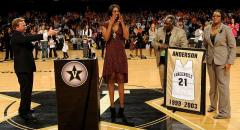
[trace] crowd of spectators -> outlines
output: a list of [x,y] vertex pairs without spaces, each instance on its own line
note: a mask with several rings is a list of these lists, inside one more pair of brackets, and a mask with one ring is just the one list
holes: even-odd
[[[16,12],[10,12],[4,16],[0,16],[0,51],[6,51],[5,60],[9,60],[13,59],[10,42],[11,32],[11,23],[12,19],[20,16],[25,18],[27,25],[29,33],[42,33],[51,27],[55,29],[59,30],[59,34],[55,37],[50,37],[45,41],[36,41],[38,46],[37,45],[36,50],[42,49],[42,58],[52,57],[51,51],[53,50],[54,54],[54,58],[58,58],[56,51],[58,50],[62,50],[64,43],[68,41],[69,49],[80,50],[84,49],[84,41],[87,41],[88,45],[96,48],[97,49],[102,49],[104,54],[104,49],[105,43],[102,37],[100,26],[102,24],[108,19],[107,12],[96,12],[88,8],[85,12],[75,12],[77,11],[54,14],[41,11],[26,11],[22,13]],[[185,30],[189,43],[195,47],[202,48],[201,44],[202,36],[202,32],[207,25],[211,23],[211,12],[215,9],[207,8],[202,9],[160,9],[156,11],[146,10],[135,12],[123,12],[122,10],[126,25],[129,27],[130,36],[128,41],[126,41],[126,48],[131,48],[131,50],[136,50],[136,53],[131,53],[131,57],[138,56],[141,58],[147,58],[142,55],[141,49],[145,48],[150,49],[149,43],[153,39],[149,40],[149,29],[153,23],[156,30],[163,25],[163,19],[166,15],[171,14],[176,17],[176,26]],[[229,25],[232,29],[234,35],[237,41],[238,46],[239,34],[239,27],[238,23],[240,22],[240,9],[222,9],[224,13],[222,17],[223,19],[223,23]],[[140,56],[138,53],[140,49]],[[102,53],[102,58],[104,55]],[[34,57],[37,59],[39,57]],[[139,46],[139,42],[141,43]]]

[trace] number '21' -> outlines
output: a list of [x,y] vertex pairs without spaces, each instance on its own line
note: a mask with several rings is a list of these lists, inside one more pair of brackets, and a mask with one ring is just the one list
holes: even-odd
[[187,79],[179,78],[179,86],[185,86],[183,85],[187,86]]

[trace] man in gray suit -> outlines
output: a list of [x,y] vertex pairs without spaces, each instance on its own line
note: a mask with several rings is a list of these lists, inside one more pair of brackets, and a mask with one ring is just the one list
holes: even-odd
[[231,116],[230,99],[229,90],[230,72],[230,68],[233,63],[234,63],[234,59],[236,58],[236,42],[230,28],[222,23],[221,20],[221,11],[219,10],[215,10],[212,17],[213,23],[205,28],[204,33],[204,44],[207,49],[207,63],[208,71],[210,82],[210,90],[209,94],[210,98],[210,107],[208,108],[208,112],[212,112],[216,110],[218,103],[218,114],[213,117],[216,119],[230,118]]
[[154,43],[153,44],[154,50],[155,48],[157,65],[159,68],[159,73],[161,81],[161,85],[164,90],[163,84],[165,68],[165,59],[166,61],[165,54],[166,49],[169,45],[169,47],[188,47],[188,42],[185,31],[175,26],[175,17],[172,15],[168,15],[164,20],[164,27],[162,27],[158,29],[156,38]]

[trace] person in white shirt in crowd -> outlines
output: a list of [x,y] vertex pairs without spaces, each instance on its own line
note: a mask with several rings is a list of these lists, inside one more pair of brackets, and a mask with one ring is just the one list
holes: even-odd
[[67,52],[69,49],[68,45],[68,41],[65,41],[64,39],[64,44],[62,49],[63,55],[63,59],[65,59],[69,58],[69,56]]
[[140,56],[139,56],[141,59],[145,59],[146,57],[142,54],[143,42],[143,31],[141,27],[141,23],[136,23],[136,29],[135,27],[134,31],[136,35],[137,42],[136,43],[136,50],[135,48],[136,52],[136,56],[138,56],[138,50],[140,51]]
[[201,24],[199,24],[199,28],[194,32],[195,37],[194,42],[196,43],[195,48],[202,48],[203,46],[203,25]]
[[[38,54],[39,44],[41,42],[37,41],[32,41],[32,43],[34,46],[35,58],[33,59],[37,60],[38,58],[37,59]],[[31,30],[31,34],[38,34],[38,29],[35,25]]]
[[71,37],[75,37],[76,36],[74,31],[72,31],[74,30],[70,28],[69,30],[70,34]]
[[[48,39],[49,38],[45,37],[41,40],[40,41],[42,52],[42,61],[45,61],[45,58],[48,58]],[[42,34],[47,32],[46,28],[45,30],[45,25],[42,25],[40,31],[39,30],[38,34]]]
[[87,38],[88,38],[92,37],[93,33],[92,29],[88,26],[90,25],[86,25],[85,28],[82,33],[84,33],[82,34],[87,36]]
[[83,49],[82,48],[82,39],[78,34],[76,38],[77,40],[76,39],[77,45],[77,50]]
[[[156,23],[152,23],[150,28],[149,31],[149,41],[148,39],[149,46],[150,56],[152,56],[152,47],[153,49],[152,45],[155,40],[157,34],[157,30],[155,24]],[[155,55],[155,50],[154,53]]]
[[89,56],[89,48],[90,48],[88,43],[88,39],[86,35],[83,36],[83,42],[82,40],[83,44],[83,58],[88,58]]
[[70,40],[73,45],[73,50],[77,50],[77,38],[75,36],[70,39]]
[[56,36],[49,36],[48,40],[49,38],[48,42],[49,46],[49,57],[52,57],[52,50],[54,54],[54,59],[57,59],[56,44]]

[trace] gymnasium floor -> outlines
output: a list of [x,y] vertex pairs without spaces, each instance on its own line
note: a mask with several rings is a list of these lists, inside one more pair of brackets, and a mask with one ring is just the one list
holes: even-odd
[[[231,95],[232,119],[225,119],[217,120],[212,118],[214,114],[207,112],[205,116],[192,114],[181,112],[173,112],[161,106],[164,97],[160,91],[161,86],[154,56],[150,57],[148,52],[144,51],[144,55],[146,55],[147,59],[134,58],[128,60],[129,70],[129,83],[125,84],[126,104],[126,114],[129,120],[135,124],[135,127],[125,126],[118,119],[116,124],[110,123],[110,115],[108,94],[106,94],[106,85],[102,85],[100,90],[101,92],[100,107],[101,119],[100,126],[101,130],[133,130],[137,129],[160,130],[187,130],[191,129],[208,130],[240,130],[240,100],[238,99],[240,96],[240,81],[239,83],[240,75],[240,58],[237,58],[231,69],[231,76],[230,91]],[[34,129],[45,130],[57,130],[57,122],[54,75],[53,58],[42,62],[40,59],[36,61],[37,71],[34,75],[34,83],[32,104],[32,108],[34,108],[40,121],[38,124],[28,124],[23,122],[18,116],[17,109],[18,109],[20,98],[19,87],[17,79],[13,69],[13,61],[8,61],[0,62],[0,130],[17,130],[22,129],[30,130]],[[81,51],[70,51],[69,54],[71,59],[79,58],[83,57]],[[99,77],[102,74],[103,60],[100,56],[100,52],[97,51],[97,54],[99,62]],[[209,87],[209,81],[207,75],[206,98],[206,106],[209,106],[209,99],[208,95]],[[0,61],[3,59],[4,55],[1,51],[0,54]],[[116,103],[118,101],[118,94],[115,94]],[[61,58],[62,53],[58,52]],[[129,52],[127,49],[127,53],[129,56]]]

